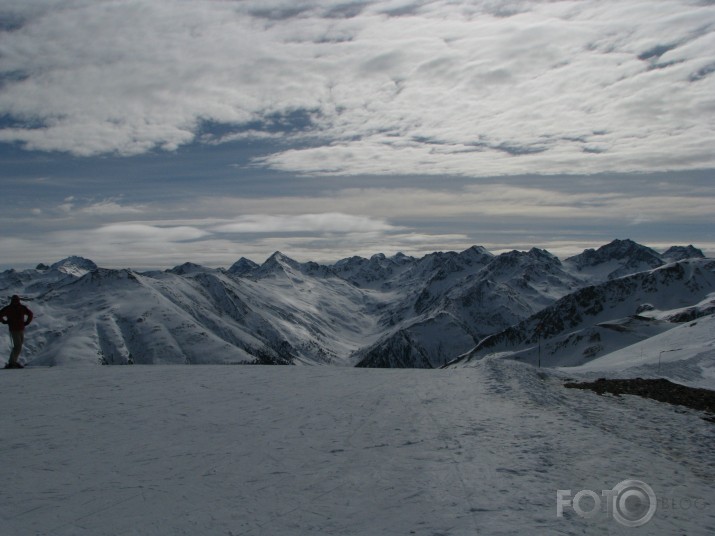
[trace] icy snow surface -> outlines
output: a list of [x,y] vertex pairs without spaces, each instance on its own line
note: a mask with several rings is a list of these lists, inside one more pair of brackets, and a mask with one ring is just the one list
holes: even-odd
[[[551,534],[715,534],[715,426],[697,412],[635,397],[599,396],[592,392],[562,388],[563,378],[558,371],[542,371],[518,362],[488,358],[469,368],[445,370],[384,370],[319,367],[191,366],[58,367],[0,371],[0,455],[0,535],[33,535],[297,535],[434,536]],[[567,507],[562,518],[556,516],[556,490],[608,490],[629,477],[647,482],[658,496],[658,508],[652,520],[639,531],[619,525],[607,512],[583,519]]]

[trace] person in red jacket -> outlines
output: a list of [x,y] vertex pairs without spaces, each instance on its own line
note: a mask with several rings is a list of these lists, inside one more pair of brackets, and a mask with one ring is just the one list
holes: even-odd
[[30,324],[33,318],[33,314],[30,309],[21,303],[19,296],[13,294],[10,305],[0,309],[0,322],[8,325],[13,344],[9,362],[5,368],[24,368],[18,361],[24,340],[24,330],[26,326]]

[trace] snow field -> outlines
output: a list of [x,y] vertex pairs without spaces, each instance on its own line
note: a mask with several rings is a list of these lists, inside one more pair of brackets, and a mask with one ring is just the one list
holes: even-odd
[[698,413],[635,397],[618,398],[562,388],[562,376],[508,360],[485,359],[472,368],[434,371],[354,369],[327,367],[195,366],[63,367],[4,371],[1,375],[0,452],[8,462],[0,466],[0,533],[4,535],[280,535],[402,535],[633,534],[604,512],[584,520],[567,507],[563,518],[556,517],[556,490],[605,490],[630,477],[646,481],[663,503],[641,533],[705,535],[715,532],[714,447],[715,427]]
[[715,331],[715,315],[709,315],[692,321],[679,324],[669,330],[620,349],[581,366],[560,369],[566,374],[586,375],[593,378],[601,376],[614,377],[636,377],[653,378],[664,377],[681,384],[715,390],[715,340],[712,335]]

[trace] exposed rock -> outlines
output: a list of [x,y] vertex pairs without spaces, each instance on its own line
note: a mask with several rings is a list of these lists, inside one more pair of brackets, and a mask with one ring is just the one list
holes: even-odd
[[618,396],[625,394],[635,395],[668,403],[687,407],[708,413],[707,420],[715,423],[715,391],[707,389],[690,387],[675,383],[665,379],[612,379],[600,378],[593,382],[569,382],[564,385],[568,388],[587,389],[592,390],[599,394],[609,393]]

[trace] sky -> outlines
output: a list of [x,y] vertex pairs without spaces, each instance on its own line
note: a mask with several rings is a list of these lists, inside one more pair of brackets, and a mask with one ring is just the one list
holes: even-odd
[[0,0],[0,267],[28,267],[80,254],[106,267],[166,268],[188,261],[209,266],[229,266],[242,256],[261,263],[276,250],[298,260],[328,262],[355,255],[459,251],[478,244],[494,252],[542,246],[562,258],[625,237],[655,248],[692,244],[715,256],[715,3],[711,0],[471,0]]

